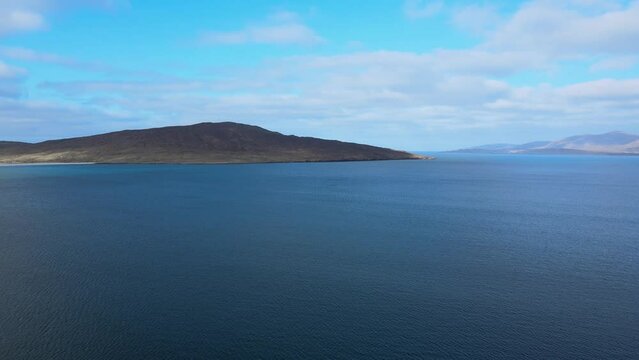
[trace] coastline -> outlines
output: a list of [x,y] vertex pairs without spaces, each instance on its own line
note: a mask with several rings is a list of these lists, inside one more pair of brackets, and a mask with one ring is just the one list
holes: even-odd
[[41,162],[39,163],[0,163],[0,167],[5,167],[26,166],[54,166],[75,165],[93,165],[98,163],[92,162],[82,162],[66,163],[62,163],[58,162],[52,163]]
[[173,162],[72,162],[66,163],[62,162],[48,163],[44,162],[30,163],[0,163],[0,167],[27,166],[44,166],[51,165],[55,166],[74,165],[227,165],[260,164],[274,164],[317,163],[353,162],[364,162],[387,161],[435,160],[437,157],[429,156],[422,156],[420,157],[416,157],[401,159],[376,159],[354,160],[329,160],[307,161],[270,161],[248,162]]

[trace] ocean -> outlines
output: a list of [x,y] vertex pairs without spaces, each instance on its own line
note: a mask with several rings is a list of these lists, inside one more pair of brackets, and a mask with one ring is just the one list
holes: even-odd
[[0,167],[0,359],[214,359],[219,358],[426,359],[639,359],[639,157],[439,154],[436,161],[397,161],[234,165],[92,165]]

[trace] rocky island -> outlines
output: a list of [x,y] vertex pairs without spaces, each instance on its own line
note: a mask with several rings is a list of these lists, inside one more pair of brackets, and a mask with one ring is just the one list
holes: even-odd
[[350,161],[417,159],[430,159],[427,157],[401,151],[367,145],[283,134],[255,126],[229,122],[219,123],[203,123],[186,126],[175,126],[138,130],[127,130],[98,135],[32,143],[0,141],[0,163],[242,163]]

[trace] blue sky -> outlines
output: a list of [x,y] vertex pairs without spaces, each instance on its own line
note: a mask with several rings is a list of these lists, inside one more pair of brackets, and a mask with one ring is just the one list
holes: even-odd
[[281,132],[361,142],[411,150],[442,150],[487,143],[547,140],[577,134],[620,130],[639,133],[639,2],[610,0],[524,1],[429,1],[421,0],[337,1],[268,1],[34,0],[0,0],[0,139],[30,141],[84,135],[115,130],[214,121],[235,121],[259,125]]

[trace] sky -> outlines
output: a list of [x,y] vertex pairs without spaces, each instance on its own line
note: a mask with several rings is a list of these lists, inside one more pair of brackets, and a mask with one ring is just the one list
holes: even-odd
[[366,143],[408,150],[445,150],[490,143],[520,143],[537,140],[553,140],[572,135],[616,131],[639,133],[639,1],[595,0],[533,1],[357,0],[247,0],[243,1],[121,0],[0,0],[0,140],[34,141],[94,134],[118,130],[223,121],[249,123],[284,133]]

